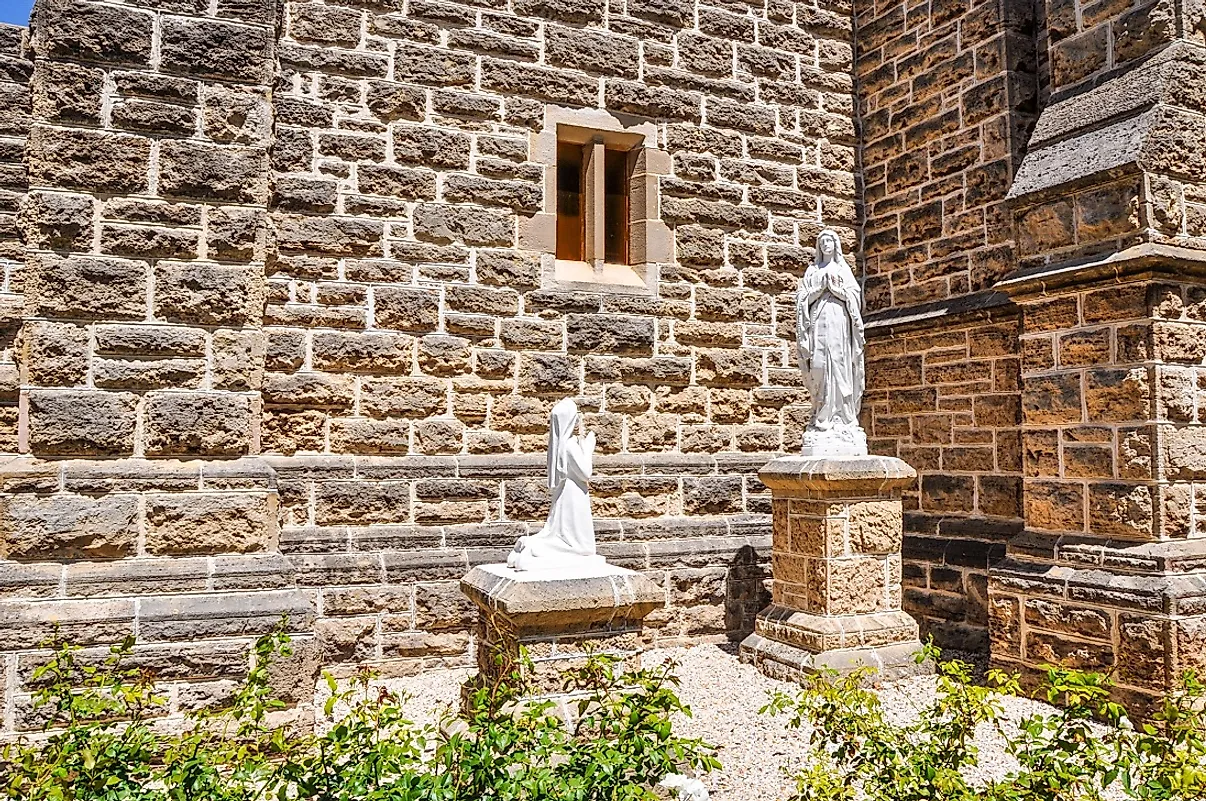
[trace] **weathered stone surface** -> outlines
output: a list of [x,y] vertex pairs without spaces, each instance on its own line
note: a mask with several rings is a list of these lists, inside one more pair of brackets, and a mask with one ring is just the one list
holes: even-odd
[[68,387],[86,383],[87,379],[89,335],[85,327],[72,324],[45,322],[31,322],[24,327],[21,335],[22,339],[23,360],[27,382],[34,385]]
[[435,330],[439,317],[439,296],[430,290],[401,287],[377,287],[374,292],[374,303],[375,320],[378,327],[403,331],[424,332]]
[[40,249],[67,250],[89,250],[94,230],[92,199],[84,195],[46,192],[31,192],[24,200],[20,219],[22,231],[27,243]]
[[145,408],[145,448],[148,456],[203,456],[225,458],[242,456],[249,452],[251,444],[252,408],[249,396],[230,393],[170,393],[154,393],[147,398]]
[[158,315],[171,321],[215,325],[240,325],[257,322],[261,319],[265,290],[262,268],[257,266],[241,266],[200,263],[183,263],[165,262],[156,267],[155,311]]
[[41,316],[67,318],[142,319],[146,311],[146,267],[142,264],[122,259],[81,256],[62,257],[51,254],[40,254],[28,260],[27,301],[34,313]]
[[49,559],[111,559],[134,555],[138,534],[139,501],[137,495],[109,495],[96,498],[76,495],[57,495],[42,497],[31,495],[19,495],[0,499],[0,556],[6,559],[37,561]]
[[397,379],[373,379],[363,381],[361,391],[361,406],[365,413],[375,417],[426,417],[439,414],[448,407],[447,385],[441,380],[424,378],[401,378]]
[[256,391],[262,387],[264,378],[267,342],[263,333],[251,330],[219,329],[212,334],[212,376],[214,389],[233,391]]
[[274,497],[262,493],[232,492],[223,494],[201,493],[184,493],[169,495],[151,495],[147,501],[147,549],[150,554],[165,555],[244,553],[274,550],[277,542]]
[[180,17],[166,17],[163,23],[161,34],[161,65],[165,72],[210,77],[226,80],[266,83],[271,75],[271,63],[269,59],[272,43],[269,31],[262,27],[248,27],[211,19],[188,19]]
[[168,141],[161,145],[159,187],[165,197],[207,200],[217,199],[241,203],[265,204],[268,198],[267,155],[261,148],[209,145],[185,141]]
[[107,6],[97,3],[78,0],[57,0],[39,7],[37,18],[39,34],[34,44],[36,52],[43,56],[63,56],[112,64],[147,65],[151,56],[152,44],[153,14],[129,8]]
[[134,448],[137,396],[127,393],[78,390],[66,391],[36,390],[28,393],[30,450],[35,454],[53,456],[80,456],[87,455],[110,456],[132,455]]
[[462,242],[472,245],[501,246],[514,244],[515,224],[513,216],[504,211],[481,208],[424,203],[415,208],[413,221],[416,237],[421,240],[439,243]]
[[313,364],[318,369],[334,372],[352,371],[378,374],[395,373],[409,373],[414,359],[414,338],[405,335],[384,333],[319,332],[314,335],[312,347]]

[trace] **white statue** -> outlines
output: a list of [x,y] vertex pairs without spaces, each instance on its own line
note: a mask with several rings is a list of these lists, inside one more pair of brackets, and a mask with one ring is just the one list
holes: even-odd
[[604,560],[596,554],[596,543],[588,487],[596,441],[595,433],[591,432],[583,436],[576,435],[582,419],[573,400],[564,399],[552,409],[548,445],[548,485],[552,493],[552,504],[547,522],[538,534],[519,538],[507,561],[508,567],[521,571],[579,567],[602,564]]
[[799,361],[813,404],[812,416],[804,437],[804,455],[820,457],[868,454],[866,436],[858,422],[865,386],[865,335],[861,311],[862,290],[852,270],[842,253],[840,239],[835,231],[827,229],[818,236],[815,260],[802,279],[797,297],[797,350]]

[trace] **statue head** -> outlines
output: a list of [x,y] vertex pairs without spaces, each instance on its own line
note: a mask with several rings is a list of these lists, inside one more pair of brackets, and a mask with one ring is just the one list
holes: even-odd
[[566,446],[574,434],[578,426],[580,416],[578,408],[572,399],[566,398],[559,402],[553,407],[550,417],[550,424],[548,440],[548,487],[553,490],[563,480],[567,472],[567,459]]
[[841,248],[841,240],[835,230],[825,229],[818,236],[816,250],[816,261],[818,266],[830,261],[844,261]]

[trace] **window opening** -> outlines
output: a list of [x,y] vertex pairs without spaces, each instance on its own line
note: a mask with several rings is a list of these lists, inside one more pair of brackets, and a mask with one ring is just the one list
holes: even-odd
[[557,151],[557,259],[585,261],[585,235],[583,155],[583,147],[579,144],[560,142]]
[[556,256],[559,260],[582,262],[599,269],[605,264],[629,266],[631,250],[630,233],[632,163],[631,150],[606,146],[600,137],[584,143],[563,141],[558,143],[556,172],[557,188],[556,209],[557,213]]

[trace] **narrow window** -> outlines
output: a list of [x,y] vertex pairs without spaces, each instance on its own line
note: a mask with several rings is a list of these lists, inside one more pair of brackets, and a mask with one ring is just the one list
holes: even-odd
[[605,201],[604,208],[604,258],[607,263],[621,265],[629,265],[629,185],[630,181],[629,160],[629,152],[607,149],[605,153],[604,178]]
[[630,216],[631,150],[607,146],[600,137],[587,142],[562,141],[557,144],[557,258],[561,260],[583,262],[596,268],[606,264],[627,266],[630,262]]
[[585,261],[585,234],[583,157],[584,153],[582,145],[562,142],[557,145],[557,245],[556,258],[565,260]]

